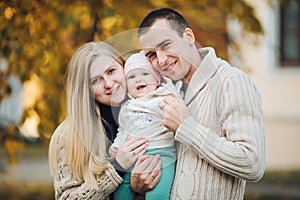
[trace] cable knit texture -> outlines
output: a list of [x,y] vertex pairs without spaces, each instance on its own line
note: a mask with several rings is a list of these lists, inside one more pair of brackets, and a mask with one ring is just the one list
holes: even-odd
[[178,158],[175,178],[172,190],[171,199],[206,199],[235,200],[243,198],[246,185],[246,181],[258,181],[263,175],[265,167],[264,131],[261,104],[261,98],[259,93],[255,86],[245,73],[238,69],[230,66],[228,63],[216,57],[214,49],[210,48],[203,48],[199,50],[203,58],[202,62],[191,79],[185,97],[185,102],[192,116],[186,119],[177,130],[175,137],[178,142]]
[[59,146],[58,151],[59,151],[57,159],[59,170],[55,175],[54,180],[55,199],[59,200],[63,200],[67,199],[70,200],[76,199],[85,200],[89,199],[94,200],[108,200],[110,195],[118,186],[122,182],[122,178],[116,172],[112,165],[97,179],[98,190],[96,190],[87,186],[84,181],[80,181],[75,179],[72,175],[70,170],[70,166],[67,164],[66,145],[65,135],[67,134],[67,121],[65,121],[57,128],[52,137],[51,142],[55,142]]

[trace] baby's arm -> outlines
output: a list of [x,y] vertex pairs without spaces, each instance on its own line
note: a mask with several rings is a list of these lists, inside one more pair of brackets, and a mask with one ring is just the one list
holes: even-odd
[[116,158],[117,153],[119,149],[119,148],[115,146],[111,146],[109,150],[109,154],[111,158]]
[[116,156],[121,145],[123,145],[127,137],[121,130],[119,127],[119,129],[116,138],[115,138],[113,143],[109,149],[109,156],[112,158],[116,158]]

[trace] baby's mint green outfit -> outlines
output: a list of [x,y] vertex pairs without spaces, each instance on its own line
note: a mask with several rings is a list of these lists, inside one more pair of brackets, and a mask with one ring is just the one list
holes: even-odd
[[[153,155],[160,154],[160,158],[162,162],[161,175],[160,180],[156,186],[151,190],[147,192],[146,193],[146,200],[169,200],[172,186],[175,174],[176,160],[176,151],[175,147],[165,147],[167,148],[163,148],[151,149],[146,151],[145,155]],[[135,194],[135,193],[130,187],[130,180],[131,172],[127,172],[123,177],[123,182],[117,189],[114,193],[114,199],[117,200],[134,200]]]

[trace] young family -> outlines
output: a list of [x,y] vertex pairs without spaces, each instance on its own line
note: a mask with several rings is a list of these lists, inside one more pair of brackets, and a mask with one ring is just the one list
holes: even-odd
[[72,57],[67,72],[67,117],[56,129],[51,139],[49,150],[49,166],[54,179],[55,199],[207,199],[243,199],[247,181],[257,182],[264,174],[265,164],[264,133],[261,98],[258,90],[246,74],[217,57],[213,48],[207,47],[198,49],[193,31],[183,16],[174,10],[167,8],[160,8],[152,11],[143,19],[138,29],[138,37],[142,51],[132,54],[126,61],[109,44],[102,42],[90,42],[79,48]]

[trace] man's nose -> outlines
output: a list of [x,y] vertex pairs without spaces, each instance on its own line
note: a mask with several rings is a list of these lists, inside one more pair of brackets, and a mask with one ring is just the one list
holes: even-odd
[[166,54],[162,51],[159,50],[155,53],[157,54],[158,64],[160,65],[164,65],[166,62],[167,58]]

